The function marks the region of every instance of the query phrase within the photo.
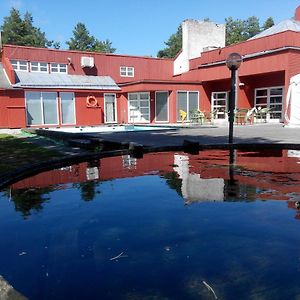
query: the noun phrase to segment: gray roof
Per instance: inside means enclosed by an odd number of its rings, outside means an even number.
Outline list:
[[[85,89],[108,90],[121,90],[112,78],[108,76],[97,76],[77,75],[73,75],[54,73],[50,74],[46,73],[41,73],[16,71],[16,84],[13,85],[14,88],[53,88],[76,89]]]
[[[2,88],[7,89],[11,88],[10,82],[9,81],[5,73],[2,63],[0,63],[0,89]]]
[[[300,21],[296,21],[295,19],[288,19],[283,21],[265,30],[260,33],[249,39],[250,40],[267,36],[282,32],[289,30],[293,31],[300,32]]]

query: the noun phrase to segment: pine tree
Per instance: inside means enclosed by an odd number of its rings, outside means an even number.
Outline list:
[[[174,58],[182,48],[182,28],[181,24],[178,28],[176,33],[171,35],[169,39],[165,43],[168,47],[158,51],[157,56],[157,57],[166,58]]]
[[[91,51],[100,52],[110,53],[114,53],[116,49],[112,47],[112,43],[108,39],[104,41],[100,41],[90,34],[86,27],[83,23],[80,22],[75,25],[73,32],[73,37],[68,41],[65,43],[69,46],[69,50]]]
[[[40,30],[40,28],[33,26],[33,19],[32,15],[28,12],[26,12],[23,19],[20,14],[19,10],[12,8],[8,17],[4,17],[4,21],[1,29],[3,32],[2,36],[2,40],[3,44],[8,44],[25,46],[42,47],[51,47],[52,45],[56,45],[56,47],[59,47],[59,43],[55,43],[46,39],[45,33]]]
[[[265,30],[273,26],[274,26],[274,21],[272,17],[271,17],[267,18],[267,19],[263,25],[263,30]]]

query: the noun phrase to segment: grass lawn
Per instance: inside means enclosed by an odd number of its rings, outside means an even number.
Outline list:
[[[40,161],[46,161],[52,158],[62,157],[59,152],[50,149],[46,149],[30,142],[29,139],[24,138],[20,138],[16,136],[4,134],[0,134],[0,175],[7,172],[16,170],[17,168],[22,167],[31,163],[36,163]]]

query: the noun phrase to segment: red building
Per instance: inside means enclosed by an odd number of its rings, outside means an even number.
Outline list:
[[[74,125],[83,126],[117,123],[153,123],[157,124],[181,122],[179,110],[187,111],[187,122],[191,119],[190,111],[197,109],[208,112],[217,111],[214,117],[218,123],[226,121],[228,108],[228,97],[230,86],[230,72],[224,63],[230,53],[237,52],[243,56],[243,62],[238,71],[238,77],[236,108],[271,107],[270,121],[284,122],[285,100],[290,78],[294,75],[300,73],[300,7],[298,7],[293,19],[285,20],[247,41],[238,44],[225,47],[225,27],[211,22],[186,20],[183,24],[183,43],[182,52],[174,59],[166,59],[86,52],[60,50],[7,45],[3,46],[1,54],[0,75],[0,128],[8,128],[66,126]]]

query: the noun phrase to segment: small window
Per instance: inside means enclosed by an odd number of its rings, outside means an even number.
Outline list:
[[[15,60],[11,60],[11,63],[14,70],[21,71],[28,71],[28,63],[27,61]]]
[[[44,72],[44,73],[48,72],[48,63],[42,62],[31,62],[31,72]]]
[[[134,77],[134,67],[129,67],[121,66],[120,69],[120,76],[123,77]]]
[[[67,64],[53,63],[50,64],[51,68],[50,71],[51,69],[51,73],[67,73]]]

